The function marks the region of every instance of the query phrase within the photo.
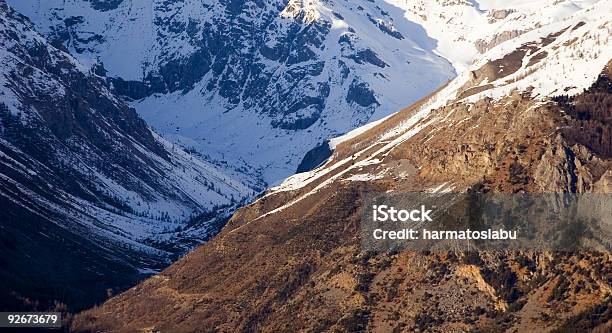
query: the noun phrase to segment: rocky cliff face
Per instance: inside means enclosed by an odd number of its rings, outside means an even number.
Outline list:
[[[102,78],[90,72],[68,54],[53,47],[33,29],[27,18],[17,13],[2,0],[0,4],[0,129],[0,242],[3,252],[0,276],[3,280],[1,305],[3,309],[15,308],[17,304],[44,309],[55,301],[77,307],[87,306],[105,297],[107,288],[124,288],[143,276],[168,264],[172,259],[216,232],[224,221],[207,215],[214,210],[229,210],[246,197],[254,195],[251,184],[246,185],[235,180],[235,175],[225,174],[213,165],[200,160],[153,133],[135,111],[113,95]]]
[[[163,331],[433,331],[437,332],[490,331],[610,331],[612,292],[608,284],[611,270],[609,253],[499,252],[366,252],[360,245],[360,223],[367,193],[468,191],[485,192],[583,192],[606,191],[612,161],[606,150],[610,123],[609,113],[610,25],[609,4],[601,3],[566,20],[538,28],[513,41],[487,51],[481,59],[445,87],[407,109],[379,122],[331,141],[334,154],[322,167],[291,177],[236,213],[218,236],[156,276],[99,307],[79,315],[73,323],[74,331],[132,331],[144,329]]]

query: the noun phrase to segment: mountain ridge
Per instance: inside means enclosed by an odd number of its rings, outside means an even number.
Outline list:
[[[411,107],[331,142],[335,152],[322,167],[291,177],[236,212],[219,235],[151,279],[76,317],[72,327],[77,332],[104,331],[120,332],[138,329],[229,332],[276,331],[432,331],[436,332],[517,330],[522,331],[607,331],[610,327],[609,253],[589,251],[574,253],[521,251],[497,252],[415,252],[407,251],[369,252],[360,247],[360,223],[367,193],[383,193],[498,192],[610,193],[611,159],[603,147],[609,142],[610,118],[610,4],[601,1],[563,21],[542,26],[487,51],[479,61],[441,89]]]
[[[361,186],[442,191],[471,188],[516,191],[547,188],[562,191],[610,191],[609,134],[605,109],[589,112],[590,105],[607,105],[605,82],[596,80],[609,55],[610,22],[605,1],[539,1],[499,3],[495,1],[425,1],[408,5],[399,1],[342,3],[335,1],[250,1],[240,4],[230,1],[44,1],[8,1],[34,21],[45,37],[2,1],[1,54],[5,66],[0,70],[2,199],[3,229],[2,248],[13,254],[2,273],[16,288],[1,291],[10,296],[11,305],[66,308],[53,301],[86,307],[156,271],[217,232],[233,212],[269,184],[276,184],[301,166],[308,171],[289,178],[234,215],[221,238],[264,225],[274,239],[317,241],[304,236],[300,225],[294,234],[273,235],[284,213],[306,211],[317,229],[320,209],[326,217],[351,220]],[[320,166],[330,151],[306,153],[332,138],[374,119],[380,120],[328,142],[333,155]],[[17,258],[30,257],[46,248],[59,248],[40,256],[40,267],[26,267]],[[268,304],[235,326],[247,329],[255,327],[259,315],[271,310]],[[400,113],[390,114],[441,86],[435,95]],[[525,130],[554,132],[555,139],[526,137]],[[351,208],[346,213],[322,208],[322,201]],[[478,127],[497,129],[486,133],[498,141],[486,141]],[[277,284],[270,293],[293,293]],[[45,276],[45,283],[34,284],[29,276]],[[95,301],[82,291],[90,286],[95,290]],[[446,139],[469,142],[451,148]],[[330,193],[329,186],[338,186],[347,194]],[[279,255],[264,243],[266,253],[275,259]],[[313,268],[307,264],[296,272],[301,276]],[[517,140],[533,143],[534,149],[525,149]],[[39,305],[29,295],[45,294]],[[139,115],[163,134],[153,133]],[[85,273],[83,279],[67,273],[74,270]],[[516,134],[502,135],[501,130],[511,128]],[[453,27],[447,37],[439,27]],[[552,123],[572,130],[559,132]],[[322,242],[322,247],[333,249],[334,243]],[[283,278],[293,280],[291,267]],[[188,263],[180,261],[167,272]],[[586,89],[595,81],[602,87]],[[421,166],[420,156],[431,163]],[[447,83],[461,69],[459,77]]]

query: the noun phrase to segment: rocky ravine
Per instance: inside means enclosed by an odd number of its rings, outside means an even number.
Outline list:
[[[573,192],[610,192],[611,68],[609,53],[610,20],[603,15],[593,14],[590,19],[578,17],[562,26],[544,27],[511,44],[491,50],[472,68],[435,94],[375,125],[332,142],[335,147],[334,155],[322,168],[294,176],[237,212],[219,235],[156,276],[97,307],[78,315],[71,328],[79,332],[125,332],[138,331],[165,332],[340,331],[399,332],[403,331],[474,332],[505,331],[585,331],[608,332],[611,328],[612,291],[610,287],[612,272],[609,253],[586,252],[572,253],[529,252],[431,253],[378,253],[361,251],[359,227],[365,193],[394,191]],[[580,67],[583,61],[599,68]]]

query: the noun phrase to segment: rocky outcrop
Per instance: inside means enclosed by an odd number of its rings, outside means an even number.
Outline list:
[[[488,15],[493,21],[507,18],[510,14],[514,13],[517,11],[514,9],[500,9],[498,10],[494,9],[489,11]]]
[[[593,191],[597,193],[611,193],[612,191],[612,170],[607,170],[602,176],[595,184],[593,188]]]
[[[514,38],[526,32],[527,31],[513,30],[508,31],[504,31],[495,35],[487,40],[479,39],[475,41],[475,47],[480,53],[484,53],[490,49],[504,42]]]
[[[567,147],[567,143],[565,143],[558,137],[556,141],[550,145],[550,146],[542,156],[541,161],[536,168],[534,176],[534,182],[538,185],[540,189],[555,192],[574,192],[582,193],[592,191],[593,181],[593,177],[587,168],[582,164],[581,160],[572,149]]]

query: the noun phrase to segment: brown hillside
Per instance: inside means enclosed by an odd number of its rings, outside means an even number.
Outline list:
[[[327,166],[330,171],[308,185],[292,191],[270,193],[238,212],[220,234],[161,273],[98,307],[77,316],[71,329],[78,332],[363,332],[467,332],[584,331],[609,332],[612,328],[612,267],[608,253],[581,252],[577,253],[492,252],[474,253],[370,253],[360,249],[359,226],[365,192],[422,191],[441,184],[456,191],[537,192],[611,192],[611,161],[607,142],[611,126],[608,103],[610,97],[607,70],[591,89],[576,97],[541,103],[517,92],[498,101],[484,99],[472,104],[459,101],[433,111],[414,126],[425,126],[415,136],[388,148],[376,138],[411,116],[410,109],[399,114],[355,139],[341,144]],[[356,174],[381,175],[375,181],[347,181]],[[378,158],[380,163],[359,163]],[[577,127],[589,129],[587,134]]]

